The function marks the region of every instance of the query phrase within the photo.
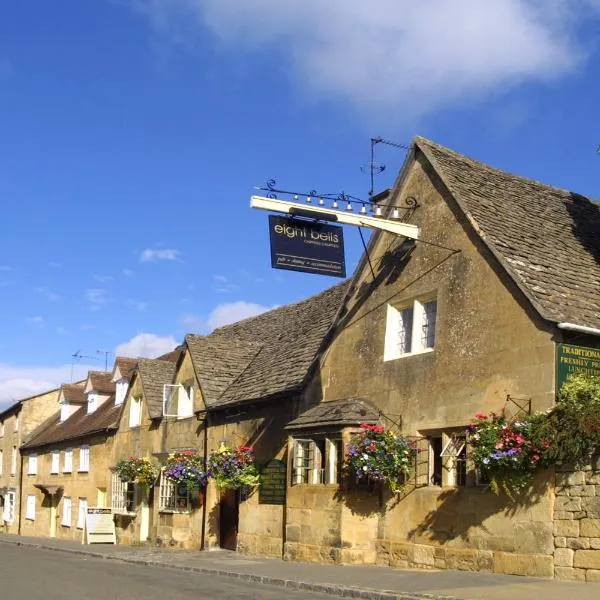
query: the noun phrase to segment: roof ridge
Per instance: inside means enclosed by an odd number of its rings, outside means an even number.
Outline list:
[[[431,146],[436,149],[473,164],[481,168],[513,178],[529,184],[534,184],[540,187],[567,195],[575,195],[579,198],[587,200],[595,205],[599,205],[600,201],[566,188],[562,188],[522,175],[493,166],[483,161],[461,153],[422,136],[415,136],[414,142],[422,151],[421,144]]]

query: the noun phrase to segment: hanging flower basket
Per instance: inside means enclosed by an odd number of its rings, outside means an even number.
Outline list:
[[[159,473],[159,469],[151,462],[149,458],[143,458],[131,457],[128,459],[123,459],[117,463],[115,470],[121,480],[125,482],[134,482],[145,487],[152,487]]]
[[[533,440],[534,422],[530,416],[523,416],[511,422],[506,420],[503,414],[490,413],[490,415],[478,413],[467,429],[471,450],[470,454],[476,466],[490,481],[490,488],[497,494],[501,489],[512,499],[529,485],[537,469],[542,466],[546,466],[545,454],[549,446],[548,442],[543,441],[539,444]]]
[[[219,449],[211,454],[208,460],[208,468],[207,475],[214,480],[218,488],[225,489],[253,488],[257,486],[259,482],[259,475],[254,462],[254,457],[252,448],[245,446],[239,446],[236,450],[223,445]]]
[[[189,490],[194,490],[206,487],[208,477],[204,469],[203,457],[196,452],[191,450],[184,450],[170,454],[162,471],[164,476],[171,481],[179,485],[185,485]]]
[[[401,491],[412,468],[416,451],[406,438],[385,431],[384,427],[380,425],[360,424],[362,430],[346,448],[346,468],[350,476],[354,476],[357,481],[370,481],[387,483],[393,492]]]

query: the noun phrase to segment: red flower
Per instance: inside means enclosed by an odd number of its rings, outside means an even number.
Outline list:
[[[483,420],[487,420],[488,416],[482,413],[476,413],[475,416],[476,419]]]

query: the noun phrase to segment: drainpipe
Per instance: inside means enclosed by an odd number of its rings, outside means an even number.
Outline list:
[[[584,326],[582,326],[566,322],[558,323],[558,328],[564,330],[572,331],[585,334],[600,336],[600,329]]]
[[[22,521],[22,508],[23,486],[23,473],[24,471],[23,466],[24,462],[24,458],[22,454],[19,449],[20,463],[19,486],[17,491],[18,499],[19,499],[18,506],[18,535],[21,535]]]
[[[201,549],[206,551],[206,523],[207,511],[206,507],[207,501],[206,487],[205,490],[202,511],[201,542]],[[208,458],[208,430],[209,414],[207,409],[204,415],[204,456],[203,460],[204,464],[204,471],[206,474]]]

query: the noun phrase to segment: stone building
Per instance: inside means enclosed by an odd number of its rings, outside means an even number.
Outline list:
[[[20,513],[19,508],[21,499],[22,465],[20,446],[40,424],[44,422],[56,409],[56,403],[60,389],[55,389],[22,399],[12,405],[0,413],[0,509],[2,516],[4,532],[16,534],[20,531]]]
[[[85,515],[88,506],[106,506],[112,440],[121,412],[121,405],[116,402],[115,387],[110,373],[91,371],[86,381],[78,384],[63,384],[54,407],[55,414],[39,427],[21,447],[23,462],[22,492],[20,506],[21,523],[20,534],[25,535],[55,537],[65,539],[82,539]]]
[[[584,500],[563,497],[579,490],[556,492],[553,472],[542,473],[521,503],[493,494],[479,478],[469,459],[464,430],[475,413],[503,410],[546,410],[554,405],[556,390],[557,344],[566,342],[592,348],[600,348],[600,206],[583,197],[500,171],[421,138],[416,138],[387,204],[399,208],[403,219],[421,228],[417,243],[375,232],[369,246],[370,264],[364,256],[354,275],[336,328],[304,393],[301,415],[289,424],[289,468],[284,555],[287,559],[375,563],[400,567],[453,568],[558,577],[586,577],[577,568],[578,551],[589,553],[579,559],[600,569],[600,550],[591,554],[589,538],[565,549],[564,503],[575,508]],[[411,437],[420,450],[413,479],[404,496],[358,488],[335,478],[341,467],[340,445],[346,443],[360,422],[375,422]],[[588,533],[600,521],[586,522]],[[569,515],[586,516],[571,507]],[[580,532],[579,522],[569,530]]]

